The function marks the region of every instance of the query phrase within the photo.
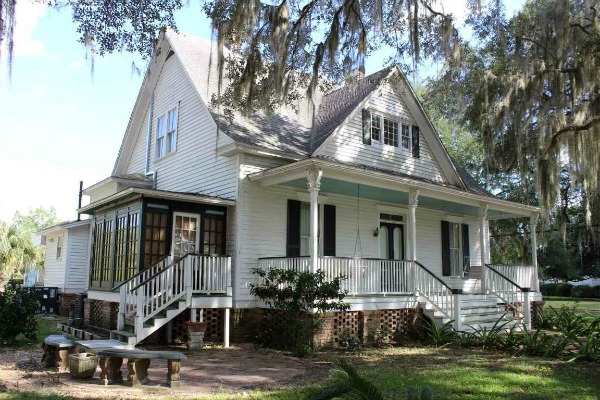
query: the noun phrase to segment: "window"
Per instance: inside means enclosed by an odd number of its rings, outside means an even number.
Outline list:
[[[109,283],[110,275],[110,265],[111,241],[113,229],[113,220],[98,218],[95,223],[94,232],[94,242],[92,252],[92,268],[91,279],[93,283],[93,286],[102,286],[103,283]]]
[[[215,255],[224,255],[225,216],[223,214],[210,211],[207,211],[204,217],[204,223],[203,252],[204,254]]]
[[[61,258],[62,254],[63,242],[63,238],[62,236],[58,236],[57,239],[56,258],[57,260]]]
[[[308,256],[310,251],[310,204],[296,200],[288,200],[287,242],[286,247],[286,256],[291,257]],[[321,254],[325,256],[335,256],[335,206],[329,205],[324,205],[319,213],[320,226],[323,233],[322,250]]]
[[[414,126],[401,124],[396,120],[392,118],[388,118],[372,112],[367,109],[362,109],[362,140],[364,145],[371,145],[375,143],[391,146],[410,152],[414,158],[420,158],[419,139],[419,127],[415,125]]]
[[[379,115],[371,114],[371,139],[374,141],[380,141],[381,135],[381,118]]]
[[[146,213],[146,217],[144,237],[144,258],[143,267],[147,268],[159,262],[162,258],[167,256],[168,222],[168,216],[167,211],[149,209]]]
[[[177,141],[177,132],[178,112],[177,108],[173,108],[166,114],[160,116],[157,120],[156,149],[156,157],[159,158],[163,157],[168,154],[176,151]]]
[[[137,273],[138,267],[138,238],[139,216],[139,212],[129,212],[125,209],[124,213],[118,215],[116,221],[115,255],[114,278],[114,282],[120,282],[128,279]]]
[[[383,120],[383,143],[391,146],[398,147],[398,122],[385,118]]]
[[[470,267],[469,241],[469,228],[468,224],[462,224],[457,222],[441,221],[442,239],[442,272],[444,276],[463,276],[464,272]]]
[[[411,147],[410,143],[411,139],[410,134],[410,127],[407,125],[402,125],[402,147],[405,149],[410,149]]]

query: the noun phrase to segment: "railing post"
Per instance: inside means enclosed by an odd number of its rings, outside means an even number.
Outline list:
[[[457,332],[462,330],[462,312],[461,307],[462,293],[462,289],[452,289],[453,301],[453,317],[454,321],[453,323],[453,327]]]
[[[535,214],[530,217],[531,242],[532,262],[532,268],[533,268],[531,281],[531,288],[535,291],[539,291],[539,277],[538,273],[537,250],[537,237],[536,230],[539,214]]]
[[[117,321],[117,330],[122,330],[124,329],[125,321],[125,316],[127,307],[126,303],[127,299],[127,284],[125,284],[120,287],[120,294],[119,311]]]
[[[228,296],[232,296],[232,273],[231,275],[232,269],[232,258],[227,256],[226,261],[226,291],[226,295]]]
[[[144,288],[143,286],[133,291],[136,299],[136,306],[135,327],[135,331],[137,335],[143,326],[143,322],[145,307]]]
[[[489,242],[489,237],[486,232],[487,225],[488,209],[489,206],[487,204],[483,204],[480,209],[479,223],[480,235],[480,251],[482,271],[481,280],[481,291],[484,295],[487,291],[487,264],[489,261],[489,250],[488,246]]]
[[[180,262],[183,261],[184,265],[184,275],[186,292],[185,296],[186,300],[186,305],[191,307],[192,299],[193,284],[192,273],[192,267],[193,263],[191,260],[192,257],[199,258],[203,261],[203,256],[193,256],[189,255],[183,258]]]
[[[224,347],[227,348],[230,346],[230,308],[225,308],[224,323]]]
[[[532,323],[531,309],[530,294],[530,289],[528,288],[524,288],[522,289],[523,293],[523,297],[524,317],[524,323],[527,328],[527,329],[531,329]]]

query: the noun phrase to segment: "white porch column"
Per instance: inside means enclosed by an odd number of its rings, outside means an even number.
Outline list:
[[[539,218],[539,214],[533,214],[530,218],[531,241],[532,261],[533,274],[532,279],[533,281],[531,287],[531,291],[539,291],[539,276],[538,272],[537,251],[537,236],[536,231],[537,223]]]
[[[307,180],[308,190],[310,194],[310,246],[311,272],[316,272],[318,268],[318,194],[320,189],[321,179],[323,171],[313,167],[307,169]]]
[[[488,249],[489,238],[487,234],[487,224],[488,204],[483,204],[480,208],[479,226],[480,232],[481,265],[481,289],[482,293],[486,294],[486,275],[487,269],[486,264],[489,263],[489,247]]]
[[[412,190],[409,194],[409,202],[408,204],[409,212],[408,216],[409,230],[408,234],[409,238],[409,259],[414,261],[417,260],[417,251],[416,228],[416,209],[418,205],[419,190]]]
[[[190,322],[197,322],[197,312],[195,308],[191,308],[190,311]]]
[[[225,308],[224,323],[224,347],[226,348],[230,347],[230,308]]]

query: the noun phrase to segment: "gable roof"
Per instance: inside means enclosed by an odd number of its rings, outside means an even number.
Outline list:
[[[408,90],[410,98],[414,100],[413,112],[422,116],[421,120],[434,132],[428,139],[434,143],[438,154],[451,181],[467,190],[480,193],[484,192],[466,171],[460,168],[450,158],[431,123],[425,114],[410,85],[397,66],[391,66],[359,80],[325,94],[316,103],[314,108],[309,105],[307,99],[301,99],[297,105],[298,113],[291,107],[281,107],[273,113],[258,112],[246,117],[237,112],[231,122],[219,115],[219,111],[211,106],[212,97],[218,94],[217,54],[215,43],[190,35],[168,31],[159,40],[157,55],[151,63],[141,88],[113,173],[115,176],[123,170],[118,168],[124,149],[134,141],[135,132],[130,132],[135,113],[141,113],[137,120],[141,119],[147,107],[162,66],[169,57],[175,55],[181,63],[185,72],[199,95],[210,111],[221,133],[226,135],[235,142],[302,157],[314,157],[316,151],[356,109],[371,94],[393,73],[398,73]],[[316,110],[315,116],[310,110]]]

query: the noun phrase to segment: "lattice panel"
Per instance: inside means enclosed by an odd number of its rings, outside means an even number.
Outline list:
[[[90,307],[90,325],[95,326],[103,326],[103,302],[101,301],[96,300],[92,300]]]
[[[339,345],[344,341],[350,338],[353,339],[358,339],[359,337],[360,320],[359,316],[359,312],[351,312],[336,312],[334,316],[333,328],[334,343]]]
[[[387,331],[389,339],[393,339],[397,332],[406,333],[408,324],[408,309],[391,309],[387,310],[380,310],[380,325],[381,329]]]
[[[203,314],[203,321],[207,322],[207,327],[205,335],[205,341],[223,341],[224,315],[224,310],[221,309],[205,308]],[[186,310],[173,319],[172,338],[174,340],[178,339],[183,342],[187,341],[187,334],[184,322],[190,320],[190,311]],[[196,310],[196,320],[200,322],[200,310]]]

